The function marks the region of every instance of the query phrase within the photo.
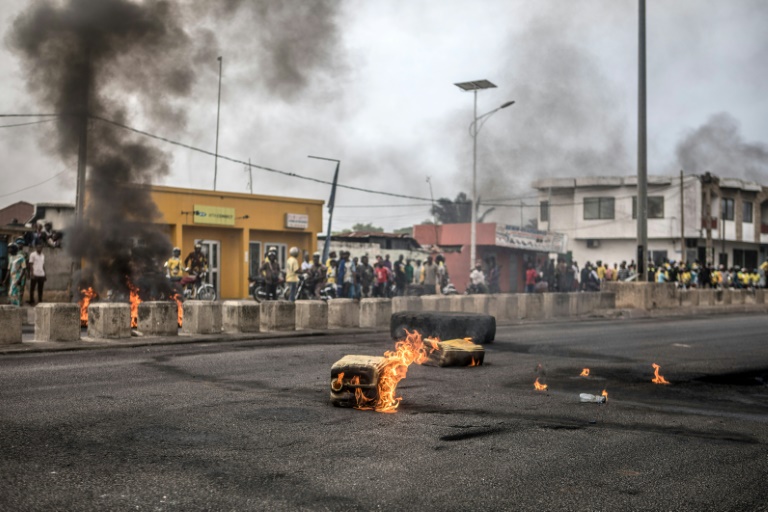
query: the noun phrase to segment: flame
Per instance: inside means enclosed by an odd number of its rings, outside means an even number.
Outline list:
[[[431,346],[430,353],[439,350],[439,338],[426,338],[426,342]]]
[[[342,380],[344,376],[344,372],[340,372],[336,380],[332,382],[331,387],[333,391],[337,392],[341,390],[343,386],[343,382]],[[359,376],[355,378],[357,378],[359,384]]]
[[[654,368],[654,374],[655,376],[652,382],[656,384],[670,384],[670,382],[668,381],[662,376],[659,373],[660,366],[656,363],[652,363],[652,367]]]
[[[547,389],[549,387],[545,384],[541,384],[539,381],[539,378],[537,377],[534,383],[534,386],[535,390],[539,391],[543,391]]]
[[[478,366],[480,365],[480,361],[479,360],[475,360],[472,356],[471,360],[470,367]]]
[[[183,303],[180,295],[177,293],[170,297],[175,300],[177,304],[177,317],[178,327],[182,327],[183,323]]]
[[[601,394],[603,396],[606,398],[606,402],[608,398],[608,393],[606,389],[604,389]]]
[[[403,397],[395,397],[396,388],[400,380],[406,377],[408,367],[413,363],[421,364],[427,359],[428,353],[421,336],[418,332],[406,332],[406,339],[396,342],[394,351],[386,351],[384,355],[385,359],[379,366],[380,373],[377,388],[377,396],[375,400],[365,396],[360,388],[356,388],[355,392],[356,398],[356,404],[355,408],[363,410],[373,409],[377,412],[394,413]],[[359,377],[354,377],[349,383],[354,384],[359,384]]]
[[[590,372],[589,368],[584,368],[581,373],[580,376],[583,377],[588,377],[590,373]]]
[[[129,297],[130,299],[131,328],[138,328],[138,305],[142,302],[139,296],[139,289],[129,281],[127,283],[130,293]]]
[[[88,307],[91,301],[96,297],[96,293],[91,286],[80,290],[81,298],[79,302],[80,310],[80,318],[81,326],[85,328],[88,324]]]

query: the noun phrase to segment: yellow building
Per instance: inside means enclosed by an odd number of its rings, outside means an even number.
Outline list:
[[[151,195],[162,216],[157,222],[167,226],[170,239],[174,246],[181,248],[183,258],[193,250],[196,242],[201,242],[208,257],[210,273],[208,279],[217,289],[217,296],[222,299],[238,299],[248,297],[248,275],[255,275],[267,249],[276,246],[282,269],[291,246],[299,247],[301,255],[313,252],[316,245],[316,236],[322,229],[322,211],[323,201],[272,196],[268,196],[156,186],[150,186]]]

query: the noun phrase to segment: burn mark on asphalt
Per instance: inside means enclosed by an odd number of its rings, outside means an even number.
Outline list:
[[[768,386],[768,369],[762,369],[743,372],[739,372],[717,375],[708,375],[695,379],[699,381],[710,384],[740,386],[760,386],[764,387]]]
[[[441,436],[439,440],[448,442],[459,441],[498,434],[507,432],[507,428],[493,427],[487,428],[475,428],[462,432]]]

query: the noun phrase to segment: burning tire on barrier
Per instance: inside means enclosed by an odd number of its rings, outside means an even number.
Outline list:
[[[426,337],[433,337],[443,340],[471,338],[474,343],[480,344],[491,343],[495,340],[496,322],[494,316],[483,314],[452,312],[405,312],[392,313],[390,327],[392,339],[403,339],[406,335],[406,331],[415,331]]]

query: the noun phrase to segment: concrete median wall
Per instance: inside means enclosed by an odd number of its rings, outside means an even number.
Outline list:
[[[222,330],[227,333],[248,333],[259,332],[261,328],[260,322],[261,316],[261,308],[260,304],[250,300],[244,301],[226,301],[222,302]]]
[[[22,307],[6,305],[0,305],[0,345],[5,345],[18,343],[22,343],[22,320],[23,312]]]
[[[220,302],[210,301],[189,300],[184,302],[183,307],[183,316],[182,333],[187,334],[219,334],[222,330],[222,307]]]
[[[178,335],[178,305],[176,301],[147,301],[139,304],[137,313],[138,319],[137,330],[146,336],[174,336]]]
[[[35,340],[42,341],[62,342],[79,341],[81,329],[80,320],[80,309],[79,305],[71,303],[44,303],[36,305],[35,312]]]
[[[284,301],[278,300],[274,301],[273,300],[261,302],[260,321],[260,329],[262,332],[281,331],[294,331],[296,326],[295,321],[295,303],[288,301]]]
[[[359,319],[359,326],[366,328],[380,328],[389,327],[392,314],[392,300],[384,298],[369,298],[360,300]]]
[[[360,307],[358,301],[353,299],[332,299],[328,301],[328,329],[343,328],[350,328],[359,327],[360,317]]]
[[[295,302],[295,322],[297,330],[310,329],[323,330],[328,328],[328,305],[325,301],[319,300],[302,300]]]
[[[94,302],[89,305],[88,310],[88,324],[87,333],[89,337],[97,339],[118,339],[131,337],[131,308],[128,303],[108,302]]]

